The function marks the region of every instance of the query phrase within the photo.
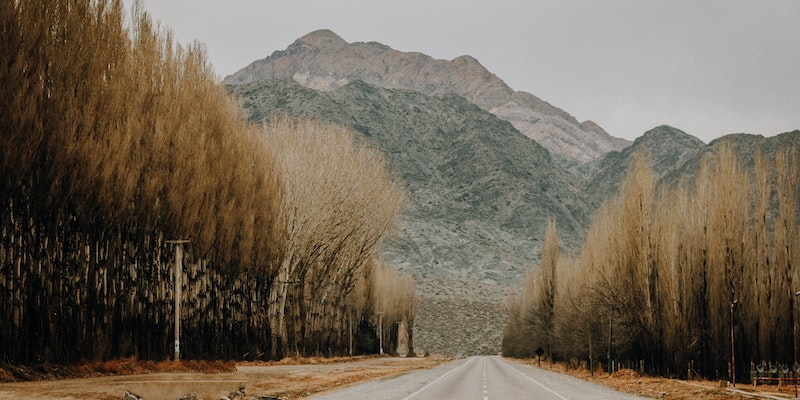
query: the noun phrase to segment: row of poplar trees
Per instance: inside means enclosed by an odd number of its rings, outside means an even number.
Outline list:
[[[592,367],[608,369],[610,365],[633,366],[651,373],[683,377],[697,374],[710,378],[732,378],[730,365],[733,358],[737,380],[748,381],[751,364],[794,365],[794,325],[799,302],[800,232],[798,225],[800,174],[797,147],[772,149],[762,152],[758,145],[750,152],[752,165],[743,165],[730,142],[722,142],[705,153],[697,173],[671,185],[657,185],[649,157],[639,153],[617,195],[606,202],[595,215],[580,254],[574,258],[559,254],[557,231],[554,222],[548,226],[539,268],[533,267],[527,273],[522,291],[510,295],[510,316],[503,340],[503,354],[531,358],[540,347],[546,357],[592,363]]]
[[[394,230],[404,195],[400,185],[391,177],[379,152],[356,141],[351,131],[302,121],[279,120],[261,128],[247,124],[238,103],[217,83],[201,45],[179,46],[136,5],[128,18],[119,0],[32,0],[0,2],[0,363],[62,362],[132,356],[147,359],[167,359],[173,352],[173,239],[187,239],[182,282],[182,356],[193,358],[279,358],[290,355],[324,355],[377,352],[376,331],[385,331],[385,348],[393,346],[388,331],[376,326],[381,320],[387,328],[404,321],[413,327],[417,296],[411,279],[385,266],[378,257],[383,239]]]

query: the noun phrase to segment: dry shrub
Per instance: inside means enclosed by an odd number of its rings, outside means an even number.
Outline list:
[[[168,359],[166,359],[155,363],[155,371],[162,372],[172,372],[177,371],[182,369],[182,363],[179,361],[175,361]]]
[[[165,372],[184,372],[213,373],[234,372],[236,363],[233,361],[211,360],[184,360],[176,361],[168,359],[160,361],[152,361],[148,360],[144,361],[133,358],[127,358],[103,361],[97,361],[82,365],[76,366],[70,369],[81,376],[112,375],[145,374]]]
[[[632,379],[640,377],[640,374],[634,370],[630,369],[622,369],[615,371],[612,375],[613,377],[618,378],[628,379]]]
[[[14,382],[18,380],[14,377],[14,375],[4,369],[0,368],[0,382]]]
[[[199,373],[221,373],[234,372],[236,369],[236,365],[234,361],[211,360],[187,360],[181,362],[182,366],[182,370],[186,370]]]
[[[91,370],[98,373],[106,375],[116,375],[122,373],[122,363],[118,360],[109,360],[107,361],[100,361],[94,362],[91,366]]]

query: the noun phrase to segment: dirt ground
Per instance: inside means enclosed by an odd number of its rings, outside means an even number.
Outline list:
[[[619,391],[656,399],[677,400],[724,400],[761,398],[790,398],[794,397],[794,386],[760,385],[756,387],[749,384],[737,384],[735,389],[744,393],[732,393],[725,387],[720,387],[720,382],[699,380],[687,381],[655,377],[641,376],[635,371],[627,369],[617,371],[612,376],[604,372],[596,371],[594,376],[585,368],[573,368],[566,370],[563,363],[551,364],[543,360],[539,367],[561,373],[568,374],[592,382],[612,387]],[[537,365],[536,360],[517,360],[532,365]]]
[[[303,399],[317,393],[338,389],[365,381],[389,377],[420,369],[436,367],[452,359],[435,355],[423,358],[366,357],[324,359],[320,358],[288,359],[276,362],[237,363],[235,367],[215,364],[189,366],[209,372],[152,372],[157,371],[174,371],[176,367],[167,363],[159,363],[152,368],[130,367],[126,362],[80,367],[80,378],[54,379],[46,374],[35,377],[41,380],[0,383],[0,399],[85,400],[120,400],[126,390],[140,394],[148,400],[163,398],[174,400],[187,393],[225,393],[236,390],[241,383],[246,387],[247,399],[259,399],[262,395],[283,399]],[[744,399],[749,397],[743,394],[734,394],[721,387],[718,382],[704,381],[689,381],[641,376],[633,370],[621,370],[610,376],[602,372],[596,372],[593,377],[585,368],[564,370],[564,364],[541,362],[541,367],[614,388],[621,391],[656,399],[679,400],[685,399],[712,400]],[[794,386],[760,386],[755,388],[751,385],[740,384],[735,388],[747,393],[773,396],[773,398],[792,398],[794,393]],[[518,360],[530,364],[536,364],[536,360]],[[75,371],[65,374],[72,377]]]
[[[214,373],[172,372],[141,373],[129,375],[123,370],[123,375],[111,375],[64,379],[46,379],[33,381],[0,383],[0,399],[84,400],[120,400],[126,390],[139,394],[147,400],[156,400],[160,397],[174,400],[184,394],[201,392],[216,393],[235,391],[240,384],[244,384],[247,399],[257,399],[262,396],[271,396],[283,399],[302,399],[316,393],[336,389],[364,381],[392,376],[419,369],[434,367],[451,360],[441,356],[431,356],[423,358],[363,357],[327,359],[308,358],[300,360],[292,359],[269,363],[259,362],[236,364],[235,371]]]

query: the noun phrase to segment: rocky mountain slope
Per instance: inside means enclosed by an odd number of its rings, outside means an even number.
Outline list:
[[[476,352],[496,352],[502,327],[506,292],[538,255],[546,218],[556,218],[566,246],[577,247],[588,220],[588,208],[579,193],[579,180],[562,170],[546,149],[520,133],[509,123],[455,95],[432,97],[410,90],[386,89],[356,81],[327,92],[309,89],[290,79],[230,85],[229,90],[240,98],[252,122],[262,122],[279,115],[308,118],[352,127],[385,153],[390,168],[398,174],[408,188],[409,202],[398,237],[388,245],[387,260],[394,266],[414,273],[423,299],[419,320],[420,334],[415,343],[453,354]],[[456,316],[464,318],[462,330],[474,333],[473,324],[479,324],[488,330],[484,335],[465,335],[465,340],[478,340],[468,343],[444,340],[454,327],[452,321],[436,323],[436,318]],[[447,326],[446,332],[436,325]]]
[[[636,153],[643,152],[649,156],[653,165],[654,175],[660,185],[673,185],[687,179],[690,184],[700,168],[701,160],[708,153],[717,152],[722,143],[731,143],[741,166],[746,170],[753,171],[755,153],[760,150],[763,156],[772,159],[778,151],[790,150],[794,145],[800,150],[800,130],[785,133],[771,137],[739,133],[723,136],[707,144],[692,136],[678,129],[665,125],[654,128],[635,140],[632,146],[617,152],[612,152],[595,161],[581,165],[581,176],[587,176],[582,187],[586,202],[590,209],[596,209],[607,197],[616,193]]]
[[[625,149],[631,142],[611,136],[591,120],[579,123],[573,116],[527,92],[515,91],[470,56],[461,56],[451,60],[438,60],[420,53],[398,51],[376,42],[362,43],[349,43],[329,30],[318,30],[298,39],[284,50],[275,52],[265,59],[255,61],[241,70],[225,78],[225,84],[236,84],[280,78],[291,78],[307,87],[320,90],[333,90],[356,80],[387,88],[409,89],[432,96],[455,94],[509,122],[521,132],[545,147],[555,156],[574,161],[594,160],[611,151]]]
[[[280,115],[309,118],[351,127],[386,154],[387,162],[409,189],[409,201],[397,236],[387,245],[386,256],[391,265],[414,274],[421,298],[415,342],[422,348],[451,355],[496,353],[505,319],[505,301],[509,289],[519,285],[522,274],[531,264],[537,262],[546,219],[552,215],[558,222],[562,251],[577,253],[594,210],[609,196],[615,193],[636,152],[646,152],[652,159],[657,179],[669,184],[696,173],[701,155],[718,147],[722,140],[732,140],[745,166],[751,165],[755,148],[760,147],[767,155],[800,143],[800,131],[767,138],[751,135],[731,135],[706,145],[698,139],[668,125],[650,130],[624,150],[611,152],[591,163],[573,164],[571,169],[553,158],[546,149],[523,135],[507,122],[455,95],[434,97],[410,90],[384,89],[358,80],[326,92],[310,89],[289,78],[228,86],[229,90],[240,98],[252,122],[263,122]]]
[[[291,80],[272,80],[229,86],[230,90],[240,98],[252,121],[261,122],[279,115],[308,118],[353,127],[385,154],[391,170],[395,171],[407,186],[410,199],[407,215],[425,225],[435,222],[445,225],[459,237],[481,242],[480,238],[470,236],[491,229],[492,237],[505,238],[499,242],[489,239],[486,248],[458,246],[451,241],[435,243],[440,255],[448,254],[448,262],[459,268],[474,267],[477,258],[489,258],[478,265],[483,268],[477,278],[508,283],[508,271],[518,271],[533,259],[529,249],[519,252],[515,247],[529,247],[542,235],[547,217],[555,217],[566,246],[573,247],[580,243],[588,218],[587,207],[579,191],[580,180],[562,169],[543,147],[521,134],[508,123],[456,96],[433,97],[409,90],[386,89],[356,81],[333,91],[323,92],[306,88]],[[411,265],[432,260],[435,255],[406,242],[403,254]],[[441,240],[444,232],[421,233]],[[466,229],[475,223],[481,229]],[[504,270],[500,276],[491,271]],[[508,249],[499,244],[508,243]]]
[[[397,237],[387,244],[386,255],[389,264],[414,274],[421,300],[414,343],[424,349],[449,355],[490,354],[499,351],[508,290],[519,285],[523,272],[538,260],[546,218],[553,217],[557,220],[562,252],[576,254],[580,248],[593,211],[609,196],[615,193],[637,151],[650,154],[657,179],[670,184],[696,173],[703,153],[716,150],[722,140],[732,140],[743,163],[750,167],[757,146],[768,154],[800,143],[800,130],[770,138],[741,134],[728,136],[708,144],[669,125],[651,129],[629,146],[611,137],[590,120],[580,123],[564,112],[524,92],[515,92],[468,56],[449,61],[435,60],[419,53],[402,53],[376,43],[348,43],[329,31],[318,31],[226,78],[229,91],[240,98],[251,120],[260,123],[282,114],[350,126],[386,154],[388,165],[408,187],[409,199]],[[533,131],[546,134],[532,141]],[[536,122],[523,122],[535,116]]]
[[[694,178],[700,169],[701,161],[707,153],[717,152],[723,143],[730,143],[737,159],[741,166],[747,171],[753,171],[756,154],[759,150],[764,158],[774,160],[775,154],[781,151],[790,151],[793,147],[800,150],[800,129],[770,137],[741,133],[727,135],[714,140],[694,154],[662,178],[662,183],[674,183],[684,180],[693,185]],[[772,205],[777,208],[777,203]]]
[[[632,145],[620,151],[610,152],[599,159],[581,166],[588,177],[583,184],[585,199],[591,209],[597,209],[609,195],[617,192],[619,185],[625,177],[628,167],[632,164],[635,154],[642,152],[646,153],[651,159],[656,179],[667,177],[675,179],[677,170],[683,166],[688,160],[697,156],[707,146],[702,141],[678,129],[666,125],[654,128],[636,139]]]

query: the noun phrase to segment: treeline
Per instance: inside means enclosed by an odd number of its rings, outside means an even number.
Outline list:
[[[388,173],[378,152],[354,141],[353,135],[339,128],[285,120],[261,128],[249,125],[236,102],[216,82],[201,45],[180,46],[155,26],[137,4],[128,22],[119,0],[4,1],[0,6],[0,241],[0,363],[58,362],[133,356],[150,359],[164,359],[173,353],[173,248],[168,239],[187,239],[183,286],[182,355],[197,358],[278,358],[292,354],[346,354],[352,332],[375,338],[377,306],[381,300],[411,305],[413,299],[383,299],[394,292],[372,290],[371,307],[359,302],[358,323],[345,324],[352,291],[375,266],[382,239],[393,230],[404,194]],[[408,287],[406,279],[395,274],[398,286]]]
[[[381,353],[379,346],[383,342],[383,353],[395,355],[405,352],[405,355],[414,355],[413,333],[418,305],[418,300],[415,283],[410,274],[399,272],[386,265],[382,258],[369,263],[358,278],[354,289],[347,298],[348,306],[354,309],[356,323],[361,325],[361,330],[355,333],[360,335],[358,342],[361,353]],[[374,335],[382,335],[382,340]]]
[[[554,359],[591,361],[594,368],[614,365],[634,365],[651,373],[685,377],[690,373],[712,378],[731,378],[730,363],[734,357],[736,380],[748,380],[751,363],[781,363],[791,368],[794,359],[793,324],[800,298],[794,294],[800,289],[797,272],[800,261],[800,241],[797,217],[800,180],[797,149],[777,149],[769,158],[756,149],[752,169],[739,164],[731,143],[722,143],[715,151],[704,154],[698,173],[672,186],[657,187],[648,156],[638,154],[617,196],[607,201],[595,215],[584,246],[577,259],[558,255],[556,228],[549,226],[540,268],[531,267],[521,293],[510,296],[510,316],[503,342],[503,354],[530,358],[539,346]]]
[[[373,279],[385,276],[375,264],[376,253],[382,240],[395,227],[405,192],[387,173],[383,156],[378,150],[365,145],[357,145],[353,131],[311,122],[292,122],[282,118],[264,125],[266,138],[274,148],[278,166],[284,173],[284,201],[280,210],[282,223],[281,252],[273,284],[269,286],[269,321],[276,357],[285,354],[327,353],[332,337],[339,341],[347,338],[344,324],[350,316],[347,312],[354,312],[358,322],[373,321],[368,326],[377,326],[372,314],[385,311],[375,302],[408,303],[408,299],[384,287]],[[349,299],[348,295],[364,275],[370,294],[357,301]],[[404,288],[408,283],[398,277],[393,283]]]

